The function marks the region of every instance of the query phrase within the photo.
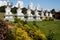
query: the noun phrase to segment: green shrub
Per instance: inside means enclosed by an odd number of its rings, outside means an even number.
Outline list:
[[[16,33],[15,37],[16,35],[16,40],[32,40],[28,35],[28,33],[24,30],[20,29],[22,28],[17,28]],[[18,37],[19,37],[19,38],[18,39]]]
[[[49,21],[54,21],[54,19],[53,18],[49,18]]]
[[[23,25],[20,23],[16,23],[15,27],[13,28],[12,29],[12,33],[15,37],[15,40],[32,40],[31,36],[30,38],[26,30],[27,27],[28,29],[27,25],[24,25],[24,28]]]
[[[23,27],[23,24],[19,23],[16,23],[13,29],[12,30],[13,35],[14,35],[16,40],[47,40],[45,35],[41,33],[41,31],[35,26],[29,27],[26,23]]]
[[[18,23],[19,22],[23,23],[24,21],[16,17],[14,19],[14,23]]]
[[[18,23],[19,21],[19,20],[16,16],[14,19],[14,23]]]
[[[47,40],[46,36],[43,34],[42,34],[40,30],[34,26],[32,27],[31,28],[29,32],[30,37],[34,39],[35,40]]]
[[[51,31],[53,30],[49,30],[49,33],[47,37],[48,40],[56,40],[54,37],[54,32]]]
[[[54,19],[50,17],[48,18],[47,16],[44,20],[43,18],[43,21],[54,21]]]

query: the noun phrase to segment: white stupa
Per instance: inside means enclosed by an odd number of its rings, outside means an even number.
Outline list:
[[[46,17],[50,17],[48,15],[48,12],[46,12]]]
[[[34,15],[31,14],[31,10],[29,9],[27,10],[28,20],[33,19],[33,17],[32,16]]]
[[[48,9],[48,12],[50,12],[48,17],[52,17],[52,13],[51,12],[50,13],[51,9]]]
[[[24,13],[23,15],[21,7],[19,2],[18,4],[17,15],[18,18],[23,19],[24,19]]]
[[[32,8],[31,5],[32,4],[28,5],[27,16],[28,14],[28,20],[33,21],[33,14],[32,16],[31,12]]]
[[[52,17],[52,15],[50,11],[50,9],[45,9],[47,10],[46,15],[46,17]],[[49,12],[49,13],[48,14],[48,12]]]
[[[38,10],[38,5],[35,9],[35,14],[37,22],[38,21],[42,21],[40,18],[40,16]]]
[[[51,11],[49,17],[52,17],[52,14]]]
[[[42,10],[41,15],[41,17],[44,17],[44,14]]]
[[[5,16],[4,20],[14,21],[13,15],[11,11],[11,8],[9,6],[9,2],[7,2],[7,8],[5,10],[6,14],[5,12]]]

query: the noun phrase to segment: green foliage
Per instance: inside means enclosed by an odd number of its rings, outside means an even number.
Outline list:
[[[55,9],[52,9],[51,12],[53,14],[55,14],[56,10],[55,12]]]
[[[54,18],[48,17],[50,18],[46,17],[46,18],[42,20],[44,21],[54,21]]]
[[[21,22],[21,23],[25,22],[23,20],[16,17],[14,19],[15,24],[16,23]]]
[[[51,31],[53,30],[49,30],[49,33],[47,37],[48,40],[56,40],[54,37],[54,32]]]
[[[27,21],[22,21],[22,23],[23,25],[27,24]]]
[[[16,33],[15,37],[16,35],[16,40],[32,40],[28,35],[28,33],[24,30],[20,29],[22,28],[17,28]],[[19,37],[19,38],[18,39],[18,37]]]
[[[53,18],[49,18],[49,21],[54,21],[54,19]]]
[[[22,13],[25,14],[27,13],[27,9],[25,8],[26,7],[22,8]]]
[[[5,12],[5,10],[6,6],[1,6],[0,8],[0,12]]]
[[[31,11],[31,12],[34,16],[34,11],[32,10]]]
[[[35,40],[47,40],[44,34],[42,34],[40,30],[34,26],[32,27],[31,28],[29,32],[30,37],[34,39]]]
[[[26,24],[24,28],[23,25],[20,23],[16,23],[15,27],[12,29],[12,32],[15,37],[15,40],[32,40],[32,37],[31,39],[26,31],[25,31],[27,27],[27,26]],[[26,27],[26,28],[25,29],[25,27]],[[14,29],[14,30],[13,31],[13,29]],[[14,31],[15,31],[15,32],[14,33]]]
[[[17,13],[17,7],[15,7],[11,9],[12,14],[13,13]]]
[[[14,23],[20,23],[18,22],[22,23],[22,25],[28,24],[27,23],[27,21],[24,21],[16,17],[14,19]]]
[[[16,23],[20,22],[19,21],[19,20],[16,16],[14,19],[15,24]]]
[[[0,13],[0,19],[3,18],[4,18],[4,13]]]
[[[33,25],[37,27],[39,30],[39,26],[36,24],[40,21],[33,21]]]

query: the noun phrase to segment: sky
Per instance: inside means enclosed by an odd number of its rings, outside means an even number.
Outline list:
[[[33,6],[37,6],[37,4],[39,4],[41,8],[46,9],[53,9],[53,8],[57,10],[60,10],[60,0],[20,0],[23,1],[24,6],[27,7],[29,3],[30,4],[32,1],[33,5]],[[13,3],[14,6],[16,4],[18,0],[8,0],[12,3]]]

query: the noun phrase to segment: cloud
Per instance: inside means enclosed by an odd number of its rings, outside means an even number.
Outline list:
[[[7,2],[5,1],[3,1],[3,5],[7,5]]]
[[[0,7],[4,5],[1,4],[4,3],[0,0]]]

